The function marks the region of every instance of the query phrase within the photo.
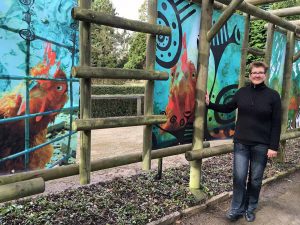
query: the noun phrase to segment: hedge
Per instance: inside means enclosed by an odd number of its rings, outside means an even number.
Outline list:
[[[138,85],[135,86],[131,85],[93,85],[92,88],[92,94],[95,95],[106,95],[121,94],[125,94],[123,95],[130,94],[144,94],[144,86]]]
[[[137,114],[137,109],[136,111],[137,103],[137,99],[119,99],[121,100],[115,99],[92,99],[92,117],[95,118],[107,117],[124,116],[133,116]],[[96,85],[92,87],[92,95],[109,95],[118,94],[118,95],[122,94],[126,95],[135,94],[144,94],[144,86],[139,86],[117,85]],[[142,114],[143,112],[143,98],[142,100]]]

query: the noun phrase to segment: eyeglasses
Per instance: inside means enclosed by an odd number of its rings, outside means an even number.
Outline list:
[[[257,75],[262,75],[266,73],[264,72],[251,72],[251,74],[255,75],[259,74]]]

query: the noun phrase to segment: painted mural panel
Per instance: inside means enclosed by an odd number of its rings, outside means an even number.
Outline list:
[[[269,73],[270,71],[269,82],[269,86],[273,89],[277,91],[281,96],[282,93],[282,84],[284,67],[284,63],[286,52],[286,44],[287,40],[286,35],[280,32],[276,31],[275,30],[274,35],[272,49],[272,56],[270,64]]]
[[[290,92],[289,112],[288,115],[288,129],[299,128],[300,126],[300,114],[299,110],[300,102],[300,59],[299,59],[293,63],[292,78],[292,82]],[[295,46],[295,53],[299,51],[300,51],[300,41],[296,39]]]
[[[0,2],[0,131],[0,174],[45,168],[49,168],[64,163],[71,163],[75,161],[77,138],[70,128],[71,121],[76,118],[79,102],[79,81],[70,77],[71,66],[78,64],[78,26],[71,18],[71,9],[77,4],[77,0],[68,0],[64,1],[54,0],[5,0]]]
[[[196,4],[186,1],[160,0],[158,3],[158,18],[157,23],[168,26],[172,28],[172,37],[160,36],[157,39],[157,48],[155,69],[168,72],[170,75],[169,81],[155,81],[154,92],[154,114],[166,114],[168,121],[164,124],[153,128],[153,149],[192,142],[195,102],[195,90],[197,75],[198,45],[198,38],[200,23],[200,7]],[[209,72],[208,90],[213,101],[217,100],[221,103],[229,100],[237,87],[237,83],[240,65],[240,52],[243,35],[243,30],[244,24],[243,17],[235,15],[222,29],[214,39],[211,48]],[[207,139],[229,137],[233,134],[234,120],[233,115],[211,115],[205,133]],[[215,21],[220,13],[215,11],[213,17]]]
[[[211,46],[209,62],[209,70],[207,88],[211,101],[218,104],[224,104],[231,100],[237,89],[240,71],[242,43],[244,38],[244,17],[240,15],[234,14],[227,22],[213,39],[211,43]],[[207,140],[233,138],[235,126],[235,110],[231,113],[219,113],[212,110],[207,110],[207,122],[205,126],[205,139]],[[213,24],[217,21],[221,14],[219,11],[213,11]]]

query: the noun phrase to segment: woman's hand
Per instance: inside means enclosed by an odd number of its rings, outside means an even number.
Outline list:
[[[208,107],[210,101],[209,96],[207,91],[205,97],[205,102]]]
[[[268,149],[267,155],[269,159],[270,158],[277,157],[277,151],[271,150],[273,149]]]

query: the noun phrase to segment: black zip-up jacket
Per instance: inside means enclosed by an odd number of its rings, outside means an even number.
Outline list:
[[[279,146],[281,127],[281,102],[279,94],[274,90],[269,88],[263,83],[256,85],[251,83],[250,85],[239,89],[233,97],[230,102],[222,105],[220,104],[209,103],[208,108],[220,112],[227,113],[231,112],[237,108],[238,109],[238,113],[235,130],[234,138],[234,142],[239,142],[246,145],[264,144],[268,145],[270,149],[277,151]]]

